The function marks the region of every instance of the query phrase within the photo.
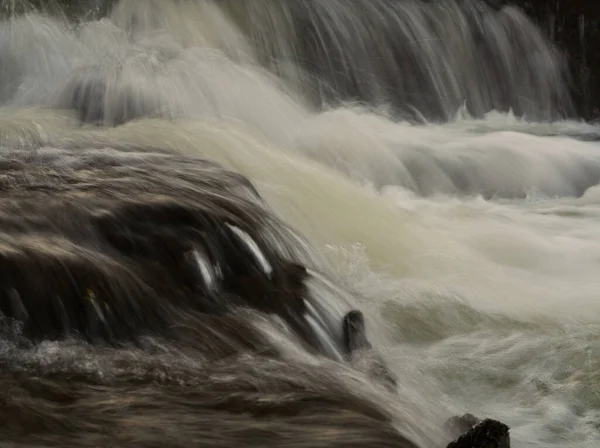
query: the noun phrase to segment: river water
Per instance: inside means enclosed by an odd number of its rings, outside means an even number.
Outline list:
[[[509,423],[514,446],[523,448],[592,447],[600,445],[600,226],[600,126],[559,118],[572,107],[565,86],[563,61],[538,30],[516,8],[495,11],[473,1],[462,7],[451,1],[430,5],[412,1],[259,1],[237,2],[120,0],[108,17],[68,21],[58,16],[31,12],[0,21],[0,140],[3,147],[35,151],[51,148],[160,148],[209,159],[248,178],[276,215],[302,235],[335,282],[353,294],[353,305],[366,313],[369,337],[398,378],[402,418],[428,419],[431,426],[440,425],[447,416],[469,412]],[[0,350],[5,361],[84,370],[88,374],[108,375],[111,368],[100,355],[72,343],[46,342],[17,357],[9,341]]]

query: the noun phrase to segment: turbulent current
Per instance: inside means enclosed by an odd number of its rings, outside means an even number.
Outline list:
[[[476,1],[356,0],[122,0],[99,3],[106,11],[71,16],[8,1],[0,27],[0,438],[2,446],[287,447],[356,447],[444,448],[452,439],[443,428],[447,418],[467,412],[509,424],[512,446],[524,448],[584,448],[600,446],[600,157],[600,127],[573,119],[564,59],[517,7],[493,8]],[[369,359],[347,361],[341,320],[352,308],[363,312],[369,341],[398,388],[392,391],[372,373]]]

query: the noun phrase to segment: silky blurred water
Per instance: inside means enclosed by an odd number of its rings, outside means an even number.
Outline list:
[[[35,12],[0,21],[0,145],[7,147],[157,147],[202,155],[248,177],[278,215],[307,238],[338,283],[362,298],[356,304],[368,317],[369,335],[399,378],[405,415],[411,414],[413,407],[437,424],[442,416],[467,412],[503,420],[511,426],[514,447],[591,447],[600,444],[599,358],[600,354],[600,195],[600,127],[581,122],[556,119],[570,105],[561,80],[561,63],[551,47],[519,11],[510,9],[497,13],[474,2],[465,10],[449,0],[434,8],[417,2],[297,2],[246,2],[241,6],[232,2],[121,0],[108,18],[75,23]],[[311,72],[296,59],[304,54],[295,14],[327,34],[322,44],[340,57],[344,72],[331,67]],[[58,344],[40,348],[36,356],[61,358],[76,349]],[[107,369],[86,351],[86,370]],[[354,90],[367,102],[346,101]],[[353,87],[338,85],[352,76],[357,80]],[[479,67],[480,50],[491,59]],[[320,286],[323,304],[331,296]],[[419,111],[410,117],[398,109]],[[409,79],[420,72],[421,83]],[[423,96],[412,102],[409,93]],[[327,53],[312,62],[322,63]]]

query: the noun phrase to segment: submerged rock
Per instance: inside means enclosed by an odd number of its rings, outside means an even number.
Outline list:
[[[343,326],[344,332],[344,341],[347,358],[359,369],[367,371],[370,377],[382,384],[391,391],[396,391],[397,387],[397,379],[387,366],[380,354],[375,351],[366,336],[366,330],[363,313],[357,310],[351,310],[344,318]]]

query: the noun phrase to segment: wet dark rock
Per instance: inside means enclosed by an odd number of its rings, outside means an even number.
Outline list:
[[[366,336],[366,330],[363,313],[357,310],[352,310],[344,316],[343,329],[344,343],[347,357],[354,365],[367,371],[370,376],[391,391],[397,391],[397,381],[395,377],[388,367],[381,355],[375,351]]]
[[[344,317],[344,341],[346,346],[347,354],[351,357],[357,350],[367,350],[372,348],[366,336],[366,329],[363,314],[357,310],[352,310]]]
[[[509,428],[505,423],[490,419],[481,420],[470,413],[465,415],[452,417],[446,422],[445,427],[449,434],[456,439],[446,446],[448,448],[510,448],[510,443]]]
[[[115,345],[138,341],[147,334],[160,335],[167,338],[188,339],[193,336],[186,328],[194,328],[193,332],[207,330],[197,341],[222,355],[237,348],[263,350],[265,346],[251,326],[240,323],[235,315],[243,310],[279,316],[310,350],[321,352],[320,340],[306,320],[306,268],[291,257],[301,251],[293,245],[290,232],[265,210],[256,191],[246,179],[203,160],[159,151],[132,156],[129,152],[88,150],[85,157],[77,159],[85,149],[49,151],[33,155],[28,151],[6,151],[3,156],[14,163],[0,163],[2,206],[0,218],[0,317],[20,323],[25,337],[35,340],[60,340],[76,336],[93,343]],[[188,318],[205,322],[204,326],[181,324]]]

